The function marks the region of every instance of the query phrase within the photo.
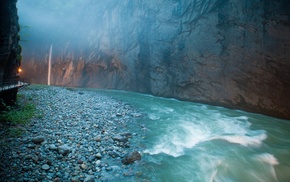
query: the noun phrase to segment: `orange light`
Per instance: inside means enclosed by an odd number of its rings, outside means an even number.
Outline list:
[[[22,69],[20,68],[18,68],[18,72],[21,73],[22,71]]]

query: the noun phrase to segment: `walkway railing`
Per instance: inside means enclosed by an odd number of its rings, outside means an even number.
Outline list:
[[[4,82],[0,82],[0,92],[11,89],[16,88],[21,88],[21,87],[29,85],[29,83],[28,83],[23,80],[15,79],[10,79],[12,80],[7,80]]]

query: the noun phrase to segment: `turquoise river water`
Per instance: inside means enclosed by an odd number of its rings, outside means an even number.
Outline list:
[[[140,167],[145,178],[151,181],[186,182],[283,182],[290,181],[290,121],[247,112],[196,103],[187,102],[141,94],[119,91],[100,91],[115,98],[120,99],[132,105],[141,111],[145,116],[140,119],[141,127],[131,126],[131,132],[140,133],[143,137],[137,141],[142,155],[142,163]]]

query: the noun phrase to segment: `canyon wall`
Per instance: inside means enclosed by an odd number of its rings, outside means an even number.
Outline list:
[[[1,0],[0,3],[0,80],[1,88],[4,84],[8,84],[12,82],[17,82],[18,69],[20,65],[21,57],[21,48],[18,43],[20,39],[18,34],[20,27],[18,23],[18,18],[16,4],[17,0]],[[6,104],[11,105],[15,102],[18,89],[17,88],[4,91],[0,91],[0,109],[3,109],[3,104],[6,105]]]
[[[77,18],[68,26],[64,23],[55,28],[53,23],[35,26],[40,30],[30,37],[30,43],[24,46],[23,76],[36,83],[46,83],[47,77],[47,64],[49,48],[53,43],[53,56],[52,83],[56,85],[68,86],[119,89],[148,93],[155,95],[211,104],[261,113],[278,117],[290,119],[290,6],[287,0],[274,0],[270,1],[260,0],[161,0],[157,1],[153,0],[109,0],[105,2],[99,1],[89,1],[89,6],[85,4],[78,6],[83,12],[72,12],[71,16],[57,14],[58,18],[64,18],[68,23],[73,16]],[[22,19],[29,26],[33,23]],[[51,35],[57,31],[66,33]]]

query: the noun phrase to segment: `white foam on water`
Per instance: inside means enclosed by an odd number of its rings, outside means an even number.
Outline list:
[[[204,174],[200,176],[199,175],[200,181],[216,182],[218,177],[218,168],[223,165],[223,161],[220,157],[211,155],[205,152],[202,153],[202,154],[198,156],[197,161],[198,159],[198,164],[200,171],[201,174]]]
[[[237,117],[236,118],[236,119],[247,120],[248,120],[248,117],[246,116],[239,116]]]
[[[237,135],[227,136],[220,136],[212,138],[214,139],[218,139],[225,140],[231,143],[238,144],[239,144],[246,147],[253,146],[259,147],[262,143],[267,137],[268,136],[264,133],[262,133],[262,134],[254,136]]]
[[[215,114],[216,121],[212,127],[215,132],[212,132],[212,136],[209,140],[224,140],[230,143],[237,144],[239,144],[246,147],[252,146],[256,146],[257,147],[261,145],[263,141],[267,138],[265,131],[260,130],[256,131],[250,130],[251,123],[249,122],[248,121],[248,117],[244,116],[234,117],[227,117],[223,116],[219,113]]]
[[[274,155],[267,153],[262,153],[264,154],[257,155],[256,158],[257,160],[262,162],[265,163],[269,164],[275,166],[273,165],[278,165],[279,163],[277,159]]]
[[[171,113],[175,110],[173,108],[167,107],[163,107],[154,105],[154,106],[151,107],[151,110],[156,111],[158,112],[156,113]]]
[[[279,181],[278,180],[274,167],[274,166],[279,164],[279,163],[277,159],[274,155],[268,153],[264,153],[262,154],[257,155],[256,154],[255,159],[258,161],[267,165],[270,165],[269,172],[275,181]]]
[[[200,126],[190,123],[186,122],[179,125],[176,125],[174,128],[170,128],[167,132],[167,134],[162,136],[162,138],[157,142],[159,143],[152,148],[153,149],[148,149],[143,152],[148,153],[154,155],[162,153],[176,157],[183,155],[185,149],[191,148],[195,146],[197,144],[204,141],[209,137],[206,131],[201,129]]]
[[[220,160],[216,160],[214,164],[214,165],[211,166],[212,171],[209,176],[209,180],[208,181],[212,182],[216,182],[217,180],[218,168],[217,170],[218,166],[222,165],[222,161],[219,159]]]
[[[215,110],[213,111],[209,111],[208,115],[199,116],[193,115],[189,113],[179,116],[174,114],[174,118],[166,118],[171,119],[175,122],[170,122],[170,126],[160,133],[159,138],[156,142],[155,146],[144,151],[144,152],[149,154],[154,155],[162,153],[176,157],[183,155],[185,150],[192,148],[197,145],[203,142],[215,140],[224,140],[234,144],[239,144],[246,147],[255,146],[257,147],[261,145],[263,141],[267,138],[265,131],[256,131],[250,130],[251,124],[246,116],[232,117],[225,116]],[[158,113],[153,113],[149,115],[150,119],[154,120],[158,119]],[[159,106],[155,106],[150,109],[161,111]],[[175,111],[164,107],[163,110],[172,112]]]
[[[211,182],[215,182],[215,179],[217,175],[218,170],[216,168],[210,176],[209,182],[210,181]]]
[[[163,112],[168,113],[170,113],[174,111],[174,109],[172,108],[167,107],[165,108],[164,108]]]
[[[148,115],[149,119],[153,120],[157,120],[161,118],[160,117],[158,114],[150,114]]]
[[[213,124],[213,130],[215,129],[219,130],[215,133],[218,133],[219,135],[230,134],[246,135],[249,131],[249,129],[248,128],[252,125],[250,124],[252,123],[248,122],[248,118],[246,116],[234,117],[227,117],[223,116],[219,113],[216,113],[213,117],[213,118],[215,121]]]
[[[162,153],[173,156],[173,157],[177,157],[179,156],[178,151],[172,151],[169,147],[165,146],[166,145],[162,143],[157,145],[152,149],[150,150],[151,149],[147,149],[142,152],[147,153],[151,154],[149,155],[154,155]]]

